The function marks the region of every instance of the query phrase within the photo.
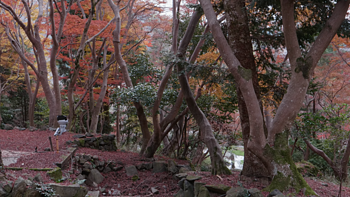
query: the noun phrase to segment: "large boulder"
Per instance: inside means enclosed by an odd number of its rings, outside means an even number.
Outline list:
[[[56,195],[60,196],[61,197],[85,197],[88,192],[88,190],[84,187],[81,186],[77,184],[78,185],[62,185],[53,183],[49,185],[55,190]]]

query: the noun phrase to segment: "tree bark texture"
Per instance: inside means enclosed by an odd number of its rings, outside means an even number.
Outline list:
[[[283,23],[283,27],[289,60],[291,67],[292,73],[287,92],[283,98],[267,134],[267,140],[264,130],[264,122],[259,103],[254,89],[252,72],[242,67],[242,63],[238,59],[228,44],[223,34],[210,1],[208,0],[200,0],[203,9],[215,41],[221,54],[231,73],[234,77],[238,87],[241,91],[246,104],[248,113],[250,130],[249,137],[247,144],[247,149],[253,153],[264,165],[271,176],[272,180],[271,184],[266,190],[272,190],[277,188],[281,190],[285,190],[291,187],[298,189],[306,188],[305,195],[313,195],[315,194],[310,187],[301,181],[304,181],[299,172],[295,170],[295,166],[291,158],[287,142],[286,130],[294,119],[301,106],[309,84],[309,77],[325,49],[329,44],[345,17],[349,4],[349,0],[337,2],[332,15],[328,20],[326,25],[319,35],[308,53],[301,57],[301,52],[296,34],[294,6],[294,1],[285,0],[281,0]]]
[[[258,81],[257,70],[255,63],[255,58],[253,52],[252,43],[248,24],[248,20],[245,6],[245,2],[240,0],[225,0],[224,2],[225,14],[227,23],[228,41],[231,48],[233,52],[243,67],[250,70],[252,74],[252,81],[256,96],[260,104],[260,94]],[[248,150],[247,146],[250,135],[250,131],[249,116],[246,105],[241,90],[237,87],[238,103],[243,137],[244,147],[244,152],[245,154],[242,175],[246,176],[267,177],[269,176],[266,168],[252,152]]]

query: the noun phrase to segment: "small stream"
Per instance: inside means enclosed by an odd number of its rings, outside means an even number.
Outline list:
[[[244,156],[241,156],[237,155],[227,152],[225,155],[224,160],[228,163],[227,167],[231,170],[235,169],[242,170],[243,168],[243,164]]]

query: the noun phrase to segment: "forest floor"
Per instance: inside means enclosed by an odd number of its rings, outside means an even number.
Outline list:
[[[65,142],[73,139],[74,133],[65,133],[58,138],[60,152],[56,152],[44,151],[44,149],[50,147],[49,138],[51,136],[54,149],[56,149],[56,139],[53,135],[54,131],[36,131],[32,132],[28,130],[21,131],[17,130],[0,130],[0,147],[4,161],[12,163],[5,167],[20,167],[25,169],[19,171],[6,169],[5,172],[8,178],[14,180],[20,176],[24,178],[33,177],[40,173],[46,183],[52,182],[46,174],[46,172],[28,170],[31,168],[55,168],[55,162],[60,162],[61,156],[66,153],[68,146]],[[152,194],[155,196],[173,196],[179,189],[177,184],[178,180],[174,176],[169,173],[153,173],[150,171],[139,171],[139,180],[133,181],[125,175],[125,171],[120,171],[103,174],[105,178],[103,182],[98,185],[98,188],[89,188],[89,190],[97,190],[104,187],[107,197],[109,191],[117,190],[121,191],[121,194],[127,196],[151,196],[150,188],[155,187],[159,190],[159,194]],[[262,189],[267,186],[267,182],[262,180],[245,178],[241,177],[239,172],[233,171],[233,175],[213,176],[208,172],[196,172],[196,174],[202,176],[201,182],[213,185],[222,184],[233,187],[237,187],[239,183],[245,188],[255,188]],[[118,161],[126,165],[130,164],[135,165],[141,162],[142,158],[136,153],[119,150],[115,152],[102,151],[85,148],[79,148],[75,154],[84,154],[97,155],[101,160]],[[309,177],[305,177],[305,179],[314,191],[320,196],[330,197],[338,195],[339,185],[325,180]],[[61,184],[70,184],[75,180],[75,175],[68,172],[69,170],[63,171],[63,175],[69,178]],[[350,188],[343,186],[342,191],[342,196],[350,196]],[[155,160],[167,160],[168,158],[156,155]],[[187,162],[183,160],[175,160],[177,163],[186,164]],[[267,192],[262,193],[267,196]],[[37,152],[34,151],[37,146]]]

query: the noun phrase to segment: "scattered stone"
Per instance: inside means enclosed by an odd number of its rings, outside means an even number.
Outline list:
[[[86,180],[86,184],[89,185],[93,185],[93,183],[99,184],[100,183],[104,180],[104,178],[102,174],[97,170],[96,169],[92,169],[88,176]]]
[[[6,193],[10,193],[12,190],[13,182],[11,181],[6,180],[6,181],[1,182],[0,184],[0,188],[2,188]]]
[[[63,185],[52,183],[50,184],[49,184],[55,191],[56,195],[64,197],[85,197],[88,192],[88,191],[86,188],[79,185],[78,184],[74,185]]]
[[[250,195],[250,197],[264,197],[259,189],[255,188],[251,188],[253,189],[248,189],[248,191]]]
[[[88,137],[94,137],[94,135],[90,133],[86,133],[85,136]]]
[[[116,166],[118,167],[113,167],[112,170],[115,171],[119,171],[123,169],[123,166]]]
[[[86,178],[86,176],[82,174],[79,175],[75,178],[78,180],[82,180]]]
[[[193,197],[194,195],[194,188],[193,184],[186,180],[184,182],[184,197]]]
[[[159,194],[159,189],[158,191],[155,187],[151,187],[151,190],[152,194]]]
[[[23,196],[26,190],[26,185],[25,180],[21,177],[19,177],[15,182],[13,188],[12,196],[16,197]]]
[[[187,173],[178,173],[180,174],[176,174],[175,177],[179,179],[181,179],[187,177]]]
[[[185,190],[181,189],[173,196],[176,197],[184,197],[184,191]]]
[[[178,186],[182,189],[184,189],[184,181],[187,179],[183,178],[178,182]]]
[[[8,124],[4,124],[4,130],[13,130],[14,127],[12,125]]]
[[[192,175],[187,175],[186,178],[188,181],[193,182],[197,180],[199,180],[203,177],[200,176]]]
[[[112,189],[108,191],[108,194],[113,196],[117,196],[121,195],[121,192],[119,190],[115,189]]]
[[[168,160],[168,171],[174,174],[176,174],[178,171],[178,169],[175,162],[172,160]]]
[[[200,189],[202,186],[205,186],[205,183],[198,182],[194,182],[194,190],[195,196],[198,196]]]
[[[210,197],[210,195],[209,191],[205,186],[201,186],[198,193],[197,197]]]
[[[328,187],[328,184],[326,183],[321,183],[322,186]]]
[[[100,191],[88,191],[87,195],[85,196],[92,197],[99,197]]]
[[[281,195],[285,196],[281,193],[283,192],[281,192],[277,189],[273,190],[273,191],[269,193],[267,197],[273,197]]]
[[[41,197],[42,196],[39,191],[38,191],[34,188],[28,188],[25,192],[24,196],[27,197]]]
[[[53,180],[57,182],[58,181],[61,179],[62,179],[62,173],[61,168],[58,167],[52,170],[47,172],[47,175]]]
[[[112,169],[110,167],[106,166],[103,171],[103,173],[108,173],[112,171]]]
[[[164,161],[157,161],[153,162],[153,173],[155,173],[166,172],[167,170],[167,163]]]
[[[9,192],[6,192],[1,186],[0,189],[0,195],[1,197],[4,196],[4,197],[9,195]]]
[[[86,136],[82,134],[76,134],[78,135],[74,135],[73,138],[75,139],[82,138],[86,138]]]
[[[231,187],[221,184],[217,185],[206,185],[205,187],[211,192],[222,194],[225,194],[229,189],[230,191]]]
[[[182,167],[179,169],[179,173],[183,173],[188,172],[191,170],[186,167]]]
[[[138,175],[138,172],[135,166],[133,165],[128,165],[126,166],[125,167],[126,175],[130,177],[137,175]]]
[[[226,197],[234,197],[245,196],[249,195],[247,190],[241,187],[234,187],[230,189],[226,192]]]
[[[153,164],[151,163],[144,163],[140,164],[136,166],[138,170],[151,170],[153,166]]]
[[[48,147],[44,149],[44,151],[48,151],[47,152],[52,150]]]

